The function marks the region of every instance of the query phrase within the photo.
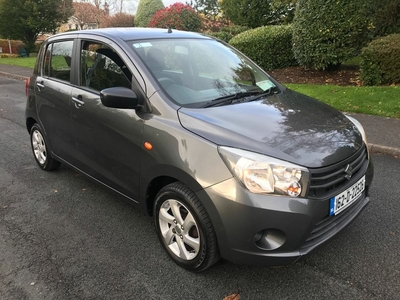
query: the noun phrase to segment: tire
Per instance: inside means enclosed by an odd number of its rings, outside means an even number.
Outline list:
[[[60,166],[60,162],[54,160],[52,156],[47,143],[44,137],[43,132],[40,126],[36,122],[32,127],[30,133],[31,139],[31,145],[35,160],[41,169],[48,171],[55,170]]]
[[[210,219],[205,209],[198,198],[190,189],[180,182],[176,182],[168,185],[161,189],[157,195],[154,205],[154,218],[157,234],[161,243],[166,251],[175,262],[182,267],[188,270],[196,272],[200,272],[208,268],[218,261],[219,257],[218,247],[215,233]]]

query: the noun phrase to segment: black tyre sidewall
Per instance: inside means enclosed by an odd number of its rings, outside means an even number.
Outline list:
[[[190,197],[188,200],[185,194],[183,194],[176,190],[170,189],[170,190],[163,188],[157,196],[154,207],[154,219],[158,237],[164,248],[169,255],[176,263],[184,268],[192,271],[201,270],[203,269],[202,265],[205,261],[208,249],[207,244],[208,243],[206,233],[205,226],[203,220],[198,216],[200,215],[196,208],[191,202]],[[200,249],[198,255],[192,260],[184,260],[176,256],[169,248],[166,244],[162,235],[161,232],[158,218],[159,214],[160,208],[165,201],[170,199],[177,200],[183,204],[190,212],[195,220],[196,221],[200,238]]]

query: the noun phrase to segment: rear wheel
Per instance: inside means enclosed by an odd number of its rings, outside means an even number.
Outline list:
[[[210,219],[202,204],[195,194],[187,187],[183,184],[178,182],[165,186],[158,194],[154,206],[154,214],[156,230],[161,243],[169,255],[177,264],[186,269],[197,272],[203,271],[214,264],[219,258],[216,236]]]
[[[31,134],[31,145],[34,156],[37,163],[41,169],[48,171],[57,169],[60,165],[60,163],[52,158],[50,151],[40,127],[37,123],[32,126],[30,134]]]

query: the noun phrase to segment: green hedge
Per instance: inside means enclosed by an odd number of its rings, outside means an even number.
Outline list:
[[[296,61],[292,51],[292,27],[289,25],[283,25],[279,26],[266,26],[246,31],[232,38],[229,43],[249,57],[265,70],[270,70],[284,68],[296,65]]]
[[[226,42],[229,43],[229,42],[233,37],[233,35],[231,33],[223,31],[220,31],[216,32],[210,32],[206,34],[208,35],[217,38]]]
[[[207,34],[211,36],[215,37],[222,40],[226,42],[228,42],[235,36],[250,29],[249,27],[237,25],[233,25],[231,26],[227,26],[220,28],[220,30],[216,32],[208,32]]]
[[[293,52],[299,64],[308,68],[319,69],[335,69],[343,62],[360,54],[362,47],[368,43],[373,33],[373,25],[370,6],[371,0],[344,0],[340,1],[324,0],[298,0],[293,25]]]
[[[374,85],[385,84],[400,83],[400,34],[393,34],[382,38],[379,38],[373,41],[366,47],[362,50],[360,66],[361,73],[360,74],[360,79],[363,80],[365,85]]]

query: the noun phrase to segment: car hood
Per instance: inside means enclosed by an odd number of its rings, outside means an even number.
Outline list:
[[[182,126],[188,130],[218,145],[238,148],[260,153],[311,168],[327,166],[338,162],[354,154],[362,145],[362,136],[354,124],[338,111],[319,101],[290,90],[285,90],[280,93],[257,101],[205,108],[179,108],[178,115]]]

